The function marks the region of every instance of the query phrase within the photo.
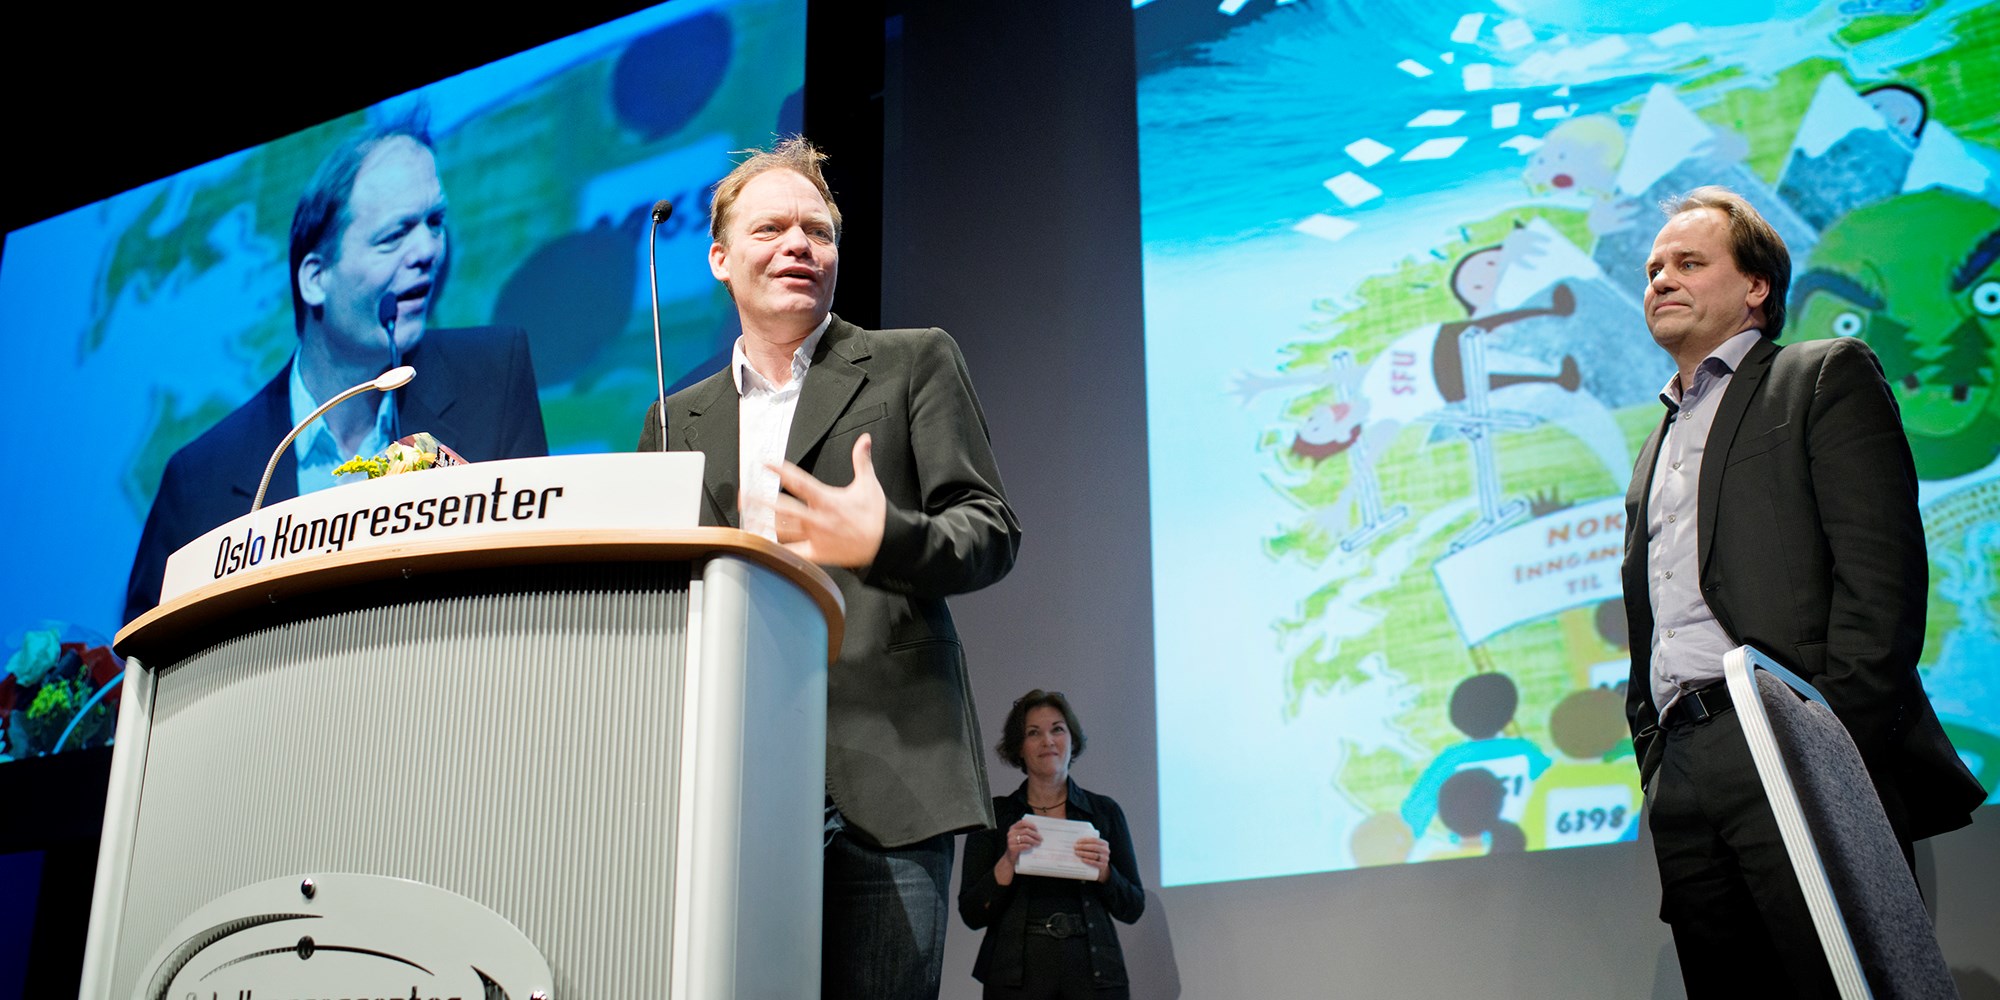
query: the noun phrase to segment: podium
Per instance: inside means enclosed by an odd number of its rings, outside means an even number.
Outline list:
[[[499,996],[553,1000],[818,995],[826,671],[842,630],[841,599],[829,576],[782,547],[734,529],[660,525],[650,490],[677,490],[676,519],[691,522],[700,458],[653,454],[513,460],[438,470],[313,493],[219,528],[174,557],[215,578],[180,595],[170,562],[167,601],[120,632],[116,647],[128,660],[82,983],[82,997]],[[555,498],[556,514],[398,532],[395,511],[478,491],[498,514],[523,493]],[[339,530],[277,558],[281,535],[337,515],[362,526]]]

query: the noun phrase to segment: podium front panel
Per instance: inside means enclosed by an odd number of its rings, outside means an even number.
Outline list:
[[[282,876],[354,871],[412,879],[475,899],[514,923],[548,960],[560,998],[667,997],[670,989],[684,704],[690,638],[690,583],[687,563],[542,567],[381,588],[380,600],[345,593],[330,610],[235,637],[158,670],[144,770],[107,995],[133,996],[162,940],[188,912],[240,886]]]

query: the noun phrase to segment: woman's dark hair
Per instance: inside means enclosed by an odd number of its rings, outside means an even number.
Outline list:
[[[1013,704],[1003,725],[1001,738],[995,748],[1003,760],[1020,770],[1026,770],[1021,750],[1025,738],[1026,716],[1035,708],[1047,706],[1056,708],[1062,716],[1071,736],[1071,761],[1081,757],[1086,745],[1086,737],[1067,699],[1061,692],[1035,689],[1017,699]]]

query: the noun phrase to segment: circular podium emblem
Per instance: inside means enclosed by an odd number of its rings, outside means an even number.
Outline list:
[[[335,873],[274,879],[237,889],[214,900],[181,921],[149,963],[140,1000],[329,1000],[364,997],[373,1000],[553,1000],[553,979],[546,960],[530,940],[506,918],[466,896],[415,881],[365,874]]]

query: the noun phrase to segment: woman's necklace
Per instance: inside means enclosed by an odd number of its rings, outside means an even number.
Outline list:
[[[1039,813],[1047,813],[1057,809],[1065,805],[1067,801],[1066,794],[1062,799],[1052,804],[1045,806],[1039,806],[1029,803],[1032,810]]]

